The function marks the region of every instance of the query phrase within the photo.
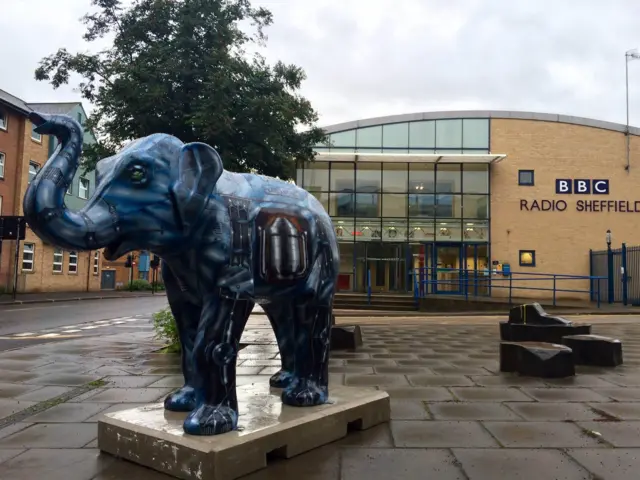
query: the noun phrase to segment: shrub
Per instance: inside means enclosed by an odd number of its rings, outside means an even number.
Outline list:
[[[118,287],[118,290],[127,291],[151,291],[153,288],[151,283],[146,280],[142,279],[137,279],[128,284],[128,282]],[[155,282],[155,291],[164,291],[165,287],[163,283]]]
[[[153,314],[153,322],[156,333],[155,338],[165,340],[167,343],[166,352],[173,353],[180,353],[180,346],[177,327],[174,317],[169,307],[166,308]]]

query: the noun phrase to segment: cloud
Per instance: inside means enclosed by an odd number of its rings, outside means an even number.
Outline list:
[[[308,75],[302,93],[312,101],[325,125],[367,117],[420,111],[459,109],[496,109],[529,110],[584,116],[619,122],[625,122],[625,51],[640,45],[636,24],[640,9],[640,3],[629,0],[535,0],[316,0],[312,2],[289,0],[254,0],[253,4],[267,6],[274,14],[274,25],[267,30],[269,41],[264,53],[270,61],[281,60],[302,66]],[[33,0],[29,2],[3,1],[0,26],[5,38],[14,39],[0,51],[0,87],[28,101],[69,101],[79,99],[70,85],[54,92],[48,84],[34,81],[33,73],[40,59],[63,46],[75,51],[88,48],[80,38],[85,28],[78,20],[89,8],[90,0]],[[631,123],[640,125],[640,61],[629,63]]]

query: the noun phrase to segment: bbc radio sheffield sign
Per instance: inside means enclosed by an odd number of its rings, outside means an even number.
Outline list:
[[[601,197],[590,199],[580,199],[573,202],[564,199],[520,200],[520,211],[555,211],[562,212],[572,207],[576,212],[604,212],[627,213],[640,213],[640,201],[616,200],[605,199]],[[610,194],[610,183],[608,179],[555,179],[555,195],[581,195],[606,196]]]

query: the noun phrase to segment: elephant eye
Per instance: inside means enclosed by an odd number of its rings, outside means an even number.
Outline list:
[[[136,165],[130,168],[130,178],[133,183],[137,184],[141,184],[145,182],[146,178],[146,173],[145,168],[139,165]]]

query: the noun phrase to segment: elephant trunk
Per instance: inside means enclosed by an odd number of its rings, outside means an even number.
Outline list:
[[[76,211],[68,210],[64,202],[65,194],[79,166],[79,159],[83,142],[83,131],[81,126],[70,117],[62,115],[47,115],[33,112],[28,117],[37,126],[36,133],[53,135],[58,139],[59,145],[43,167],[32,180],[24,196],[23,207],[26,222],[35,234],[43,240],[58,247],[69,250],[94,250],[99,249],[114,241],[117,231],[117,219],[104,202],[92,198],[82,210]]]

